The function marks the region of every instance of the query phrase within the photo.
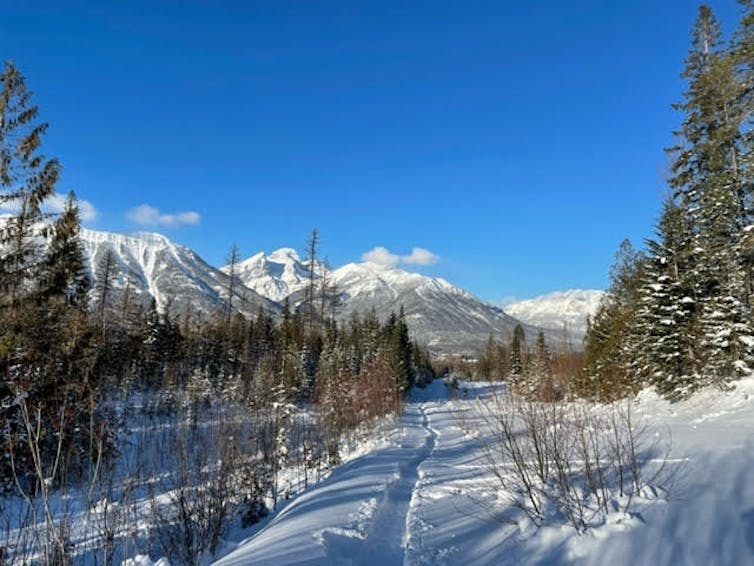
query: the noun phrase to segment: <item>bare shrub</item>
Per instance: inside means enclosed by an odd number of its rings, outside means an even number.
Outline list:
[[[537,526],[552,522],[566,522],[581,534],[615,512],[630,513],[643,489],[662,479],[669,452],[669,445],[658,455],[660,446],[649,440],[645,426],[635,422],[629,401],[604,405],[557,402],[547,403],[528,401],[505,394],[497,394],[480,403],[480,412],[487,433],[482,435],[482,449],[488,470],[492,473],[509,503],[520,510]],[[660,463],[651,469],[650,461]]]

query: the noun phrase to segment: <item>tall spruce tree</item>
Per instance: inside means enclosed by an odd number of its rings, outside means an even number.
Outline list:
[[[687,276],[697,291],[696,304],[698,309],[701,368],[697,386],[713,383],[723,387],[736,376],[750,372],[752,355],[751,346],[749,293],[742,242],[748,214],[746,169],[742,153],[742,127],[746,114],[741,103],[743,90],[736,71],[736,58],[723,46],[721,29],[711,9],[702,5],[692,36],[692,45],[683,75],[688,84],[684,102],[675,106],[686,114],[681,130],[677,133],[680,143],[670,150],[675,154],[671,183],[683,212],[691,224],[692,247],[697,257]]]
[[[29,291],[32,282],[36,277],[40,253],[35,235],[43,218],[42,205],[54,192],[62,168],[56,159],[49,159],[40,153],[42,138],[49,124],[38,122],[38,107],[32,103],[32,93],[28,90],[25,79],[12,63],[6,63],[3,71],[0,75],[0,205],[15,211],[10,217],[6,217],[0,226],[0,246],[4,247],[0,261],[0,301],[4,304],[13,304]]]
[[[661,394],[673,399],[681,398],[692,392],[697,385],[700,363],[697,298],[698,291],[690,277],[693,273],[696,256],[692,242],[691,228],[684,210],[671,198],[667,198],[656,231],[656,239],[647,241],[647,255],[639,293],[639,302],[637,315],[638,343],[636,368],[639,376],[645,381],[655,386]]]
[[[590,320],[585,340],[585,356],[584,367],[581,374],[575,383],[576,393],[584,397],[608,401],[620,398],[638,390],[642,385],[636,372],[635,355],[638,341],[637,326],[638,297],[644,262],[642,254],[636,252],[628,240],[623,240],[616,257],[616,262],[611,271],[611,284],[597,311]]]

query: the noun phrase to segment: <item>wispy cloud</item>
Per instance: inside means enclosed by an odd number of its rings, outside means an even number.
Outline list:
[[[50,213],[61,213],[65,208],[65,204],[68,196],[56,193],[44,200],[43,210]],[[92,222],[98,218],[99,213],[95,207],[91,202],[84,200],[77,200],[77,204],[80,218],[83,223]],[[17,214],[20,209],[20,202],[17,200],[10,200],[0,204],[0,212],[3,213]]]
[[[126,216],[132,222],[141,226],[156,226],[168,228],[176,228],[187,225],[196,225],[200,223],[201,217],[199,213],[191,211],[174,213],[162,213],[158,208],[145,204],[143,204],[129,211]]]
[[[369,262],[384,266],[395,267],[401,264],[408,265],[428,266],[436,264],[439,260],[439,256],[423,248],[414,247],[411,254],[401,256],[392,252],[385,247],[379,246],[362,255],[362,261]]]
[[[92,222],[98,218],[99,213],[91,202],[84,200],[77,200],[77,204],[79,211],[79,216],[82,223]],[[44,202],[46,206],[50,211],[57,213],[62,212],[65,208],[67,197],[59,194],[55,194]]]

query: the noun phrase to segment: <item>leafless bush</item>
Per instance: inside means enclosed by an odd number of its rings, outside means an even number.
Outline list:
[[[657,457],[660,447],[649,440],[645,425],[636,424],[629,401],[607,405],[589,405],[560,402],[546,403],[527,401],[508,395],[498,394],[480,403],[480,410],[487,434],[482,434],[482,447],[487,466],[511,504],[525,513],[534,524],[539,526],[552,521],[565,521],[580,533],[595,525],[597,521],[614,512],[631,513],[636,499],[645,487],[661,481],[669,453],[669,445]],[[659,464],[649,466],[650,460]]]
[[[197,429],[191,424],[184,426],[174,448],[178,460],[171,484],[164,495],[153,494],[150,500],[154,524],[158,527],[158,541],[165,555],[173,562],[190,565],[199,563],[202,558],[215,553],[228,525],[228,520],[235,497],[232,474],[238,458],[233,435],[229,433],[216,447],[211,436],[197,433]]]
[[[43,436],[47,431],[43,428],[41,410],[29,406],[22,395],[17,401],[23,425],[23,437],[32,465],[30,474],[23,478],[16,465],[14,442],[8,444],[9,454],[14,481],[18,492],[25,504],[28,512],[25,522],[32,539],[24,541],[21,550],[26,554],[39,557],[46,564],[64,565],[71,563],[70,524],[70,514],[56,509],[53,500],[53,486],[58,476],[62,461],[63,433],[59,432],[53,457],[48,461],[43,452]],[[58,430],[62,432],[66,408],[64,403],[60,410],[60,422]]]

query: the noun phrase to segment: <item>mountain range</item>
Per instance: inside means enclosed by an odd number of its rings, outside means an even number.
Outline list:
[[[369,262],[349,264],[327,273],[321,264],[315,264],[314,276],[318,283],[325,274],[339,300],[338,316],[342,319],[373,309],[383,319],[402,308],[410,331],[416,341],[427,346],[434,355],[472,355],[483,348],[490,335],[503,339],[510,336],[521,318],[528,338],[533,340],[539,327],[543,327],[551,344],[556,348],[564,341],[563,333],[558,324],[543,324],[544,307],[527,311],[538,315],[526,319],[521,309],[506,312],[443,280]],[[100,277],[103,258],[110,251],[116,266],[115,288],[122,294],[127,289],[143,301],[154,298],[158,308],[175,314],[188,312],[198,316],[210,316],[224,307],[230,286],[230,266],[213,267],[188,248],[177,244],[160,234],[140,233],[128,235],[82,230],[81,237],[89,268],[95,280]],[[285,300],[294,308],[301,303],[310,278],[309,265],[292,248],[284,248],[268,254],[259,253],[233,266],[233,272],[241,284],[234,283],[233,308],[245,315],[256,313],[260,308],[273,314],[279,313]],[[580,302],[567,294],[569,307],[562,312],[572,312]],[[553,296],[548,304],[552,307],[558,302]]]

